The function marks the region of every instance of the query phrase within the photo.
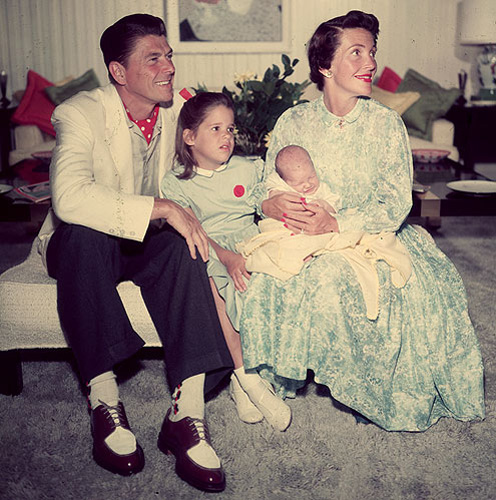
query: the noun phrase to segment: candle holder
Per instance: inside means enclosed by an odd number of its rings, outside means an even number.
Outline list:
[[[8,77],[6,72],[2,70],[0,73],[0,89],[2,97],[0,100],[1,107],[3,108],[7,108],[11,101],[6,97],[7,83]]]

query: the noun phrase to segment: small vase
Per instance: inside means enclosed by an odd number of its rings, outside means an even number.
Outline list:
[[[2,97],[0,101],[1,106],[4,108],[8,107],[11,101],[6,97],[7,81],[8,79],[7,74],[3,69],[0,73],[0,89]]]

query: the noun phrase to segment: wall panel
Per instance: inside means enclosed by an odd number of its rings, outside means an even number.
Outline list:
[[[24,88],[27,70],[31,68],[52,81],[58,81],[68,75],[78,76],[90,68],[94,68],[102,83],[108,80],[98,44],[100,35],[106,27],[122,16],[138,11],[165,17],[165,0],[51,0],[0,0],[0,70],[5,69],[9,75],[9,95],[14,90]],[[303,80],[308,74],[305,52],[305,44],[318,24],[323,21],[353,9],[359,9],[375,13],[381,22],[378,59],[379,71],[387,64],[402,76],[410,66],[445,86],[456,86],[458,70],[470,68],[469,57],[473,53],[455,46],[457,0],[291,0],[292,49],[288,55],[301,59],[294,79]],[[280,64],[280,54],[176,54],[175,59],[177,70],[176,87],[195,86],[200,82],[212,88],[219,88],[226,84],[231,87],[234,73],[249,71],[261,73],[272,63]]]
[[[122,16],[139,11],[164,17],[164,0],[143,0],[139,2],[127,0],[0,0],[0,70],[5,69],[9,75],[9,91],[25,88],[27,69],[32,69],[52,81],[60,80],[69,75],[78,76],[90,68],[94,68],[102,83],[107,81],[106,71],[99,47],[99,39],[104,29]]]

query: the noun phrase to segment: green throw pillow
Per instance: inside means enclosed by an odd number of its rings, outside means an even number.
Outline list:
[[[70,81],[64,85],[60,86],[45,87],[45,92],[53,103],[57,105],[70,97],[83,90],[91,90],[99,86],[99,81],[93,69],[90,69],[81,76]]]
[[[435,82],[429,79],[410,68],[396,90],[397,93],[401,92],[414,91],[419,93],[422,97],[403,113],[402,117],[406,125],[410,135],[427,140],[432,140],[432,125],[433,121],[444,116],[460,95],[460,90],[455,88],[449,89],[445,89]]]

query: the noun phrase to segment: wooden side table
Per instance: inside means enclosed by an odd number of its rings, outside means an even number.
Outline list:
[[[8,194],[0,196],[0,223],[5,222],[9,222],[28,223],[39,229],[45,218],[51,206],[50,200],[37,203],[26,201]]]
[[[430,186],[429,190],[424,193],[413,193],[413,204],[410,216],[423,218],[427,225],[434,228],[441,226],[441,218],[447,216],[496,216],[496,194],[478,195],[456,192],[449,188],[447,184],[452,181],[463,180],[487,180],[482,176],[460,164],[449,159],[445,159],[437,164],[414,164],[415,170],[415,178],[418,183]]]
[[[12,148],[11,123],[11,118],[17,108],[17,105],[11,103],[8,107],[0,107],[0,175],[5,176],[8,170],[8,156]]]
[[[466,104],[467,105],[454,105],[449,111],[446,118],[454,123],[455,127],[454,145],[458,148],[460,155],[465,167],[473,171],[474,163],[496,162],[495,130],[496,118],[496,101],[494,105],[483,106]]]

